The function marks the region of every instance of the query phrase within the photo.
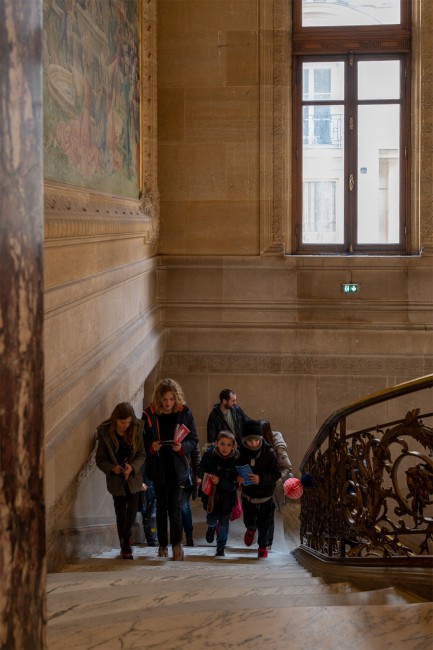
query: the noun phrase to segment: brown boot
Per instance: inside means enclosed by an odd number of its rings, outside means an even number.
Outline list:
[[[172,546],[172,548],[173,558],[172,556],[173,561],[183,561],[184,557],[183,548],[182,550],[182,546],[180,543]]]

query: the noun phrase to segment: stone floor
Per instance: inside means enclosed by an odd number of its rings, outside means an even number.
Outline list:
[[[204,538],[206,527],[200,503],[193,506],[196,546],[185,548],[185,562],[157,559],[155,549],[142,545],[134,547],[135,561],[119,560],[117,548],[95,556],[75,565],[70,565],[61,573],[48,575],[48,650],[175,650],[227,649],[270,650],[323,650],[426,649],[433,646],[433,603],[419,603],[408,594],[391,589],[358,592],[349,584],[326,585],[299,566],[291,553],[296,534],[284,534],[281,515],[276,517],[276,540],[267,559],[257,559],[257,544],[247,549],[243,542],[244,527],[241,520],[232,523],[226,558],[215,558],[215,544],[209,545]]]

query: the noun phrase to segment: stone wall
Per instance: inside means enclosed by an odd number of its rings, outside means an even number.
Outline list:
[[[161,0],[158,5],[158,61],[159,177],[161,196],[161,261],[158,273],[158,293],[167,334],[167,347],[159,372],[181,380],[204,440],[207,415],[221,388],[234,387],[240,403],[251,416],[266,417],[286,436],[293,462],[297,464],[323,420],[346,401],[433,370],[432,309],[433,304],[432,211],[432,120],[431,73],[433,4],[427,2],[413,3],[414,44],[412,109],[413,119],[412,162],[411,257],[401,258],[292,256],[290,234],[290,77],[290,2],[260,0],[198,3]],[[349,281],[361,283],[361,292],[355,296],[343,296],[339,285]]]
[[[94,467],[95,427],[111,413],[115,405],[122,401],[130,401],[141,416],[144,379],[159,360],[164,350],[164,329],[161,325],[156,286],[157,245],[159,226],[159,205],[156,160],[156,6],[154,0],[142,0],[141,6],[141,104],[142,194],[135,199],[114,197],[103,191],[95,192],[51,182],[45,182],[45,316],[44,325],[46,382],[45,399],[46,485],[48,565],[50,570],[60,567],[67,560],[107,544],[116,544],[112,499],[107,493],[104,475]]]

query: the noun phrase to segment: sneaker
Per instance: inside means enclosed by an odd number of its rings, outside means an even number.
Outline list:
[[[272,550],[272,544],[268,544],[267,546],[267,550],[269,551]]]
[[[168,557],[168,549],[169,548],[160,546],[158,549],[157,556],[158,557]]]
[[[187,538],[186,542],[186,546],[190,547],[194,547],[194,542],[193,538]]]
[[[225,552],[224,548],[217,548],[216,552],[216,556],[219,557],[223,557],[225,556]]]
[[[206,540],[208,543],[212,543],[214,541],[215,533],[215,528],[213,527],[208,527],[206,534]]]
[[[261,548],[261,546],[258,550],[258,558],[267,558],[268,556],[268,552],[267,548]]]
[[[249,547],[253,544],[255,535],[255,531],[253,530],[247,529],[244,535],[244,542],[247,547]]]

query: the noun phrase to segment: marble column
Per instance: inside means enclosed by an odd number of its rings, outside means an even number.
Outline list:
[[[45,522],[43,484],[43,365],[42,338],[43,312],[43,206],[42,47],[42,0],[1,0],[0,5],[0,576],[0,647],[12,650],[30,649],[39,650],[45,647],[46,598],[45,593]]]

